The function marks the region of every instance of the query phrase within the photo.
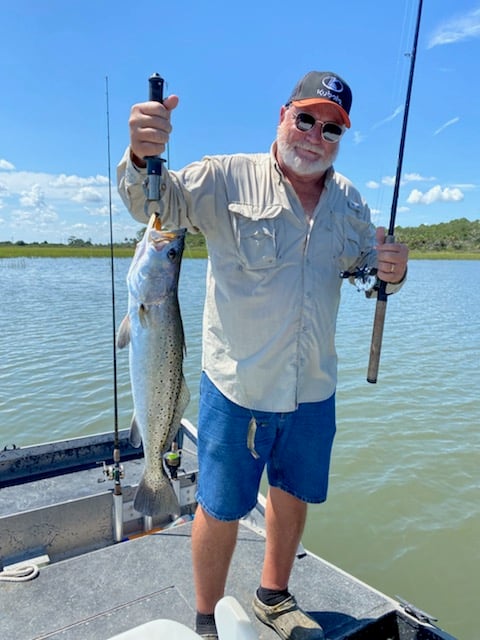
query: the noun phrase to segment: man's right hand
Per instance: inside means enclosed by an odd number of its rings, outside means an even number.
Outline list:
[[[131,158],[135,165],[142,167],[146,167],[145,157],[161,155],[165,151],[165,147],[172,129],[170,118],[171,111],[177,107],[179,99],[175,94],[164,99],[163,103],[152,101],[136,104],[132,107],[129,120]]]

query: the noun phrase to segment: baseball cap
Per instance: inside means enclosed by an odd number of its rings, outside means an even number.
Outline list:
[[[311,71],[304,76],[296,85],[291,95],[286,104],[293,104],[298,107],[307,106],[322,103],[334,104],[338,109],[347,128],[351,126],[349,115],[352,102],[352,95],[351,90],[347,83],[339,76],[332,72],[327,72]]]

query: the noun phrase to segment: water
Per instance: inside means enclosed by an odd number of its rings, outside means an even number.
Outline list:
[[[336,340],[339,354],[338,427],[332,466],[329,500],[323,505],[311,507],[304,542],[308,548],[391,596],[399,595],[439,618],[439,624],[461,640],[477,640],[480,636],[475,614],[479,591],[480,559],[479,423],[480,289],[480,262],[412,261],[407,286],[388,302],[378,384],[372,385],[365,381],[375,303],[345,284]],[[109,261],[104,259],[24,259],[0,261],[0,447],[14,444],[18,446],[92,433],[113,430],[112,320]],[[200,358],[201,322],[206,261],[183,260],[180,294],[187,343],[186,376],[193,397],[185,416],[196,423]],[[117,353],[120,428],[128,428],[132,412],[127,351]],[[118,259],[115,265],[117,327],[126,309],[125,277],[130,260]]]

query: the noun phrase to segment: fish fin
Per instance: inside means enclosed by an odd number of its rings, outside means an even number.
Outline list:
[[[148,328],[148,309],[144,304],[140,304],[138,310],[138,315],[139,321],[142,327],[144,328]]]
[[[170,435],[166,442],[164,451],[168,451],[180,428],[183,415],[190,400],[190,391],[182,374],[180,389],[177,399],[177,401],[171,422]]]
[[[175,516],[179,516],[181,511],[177,497],[170,481],[166,475],[162,475],[159,482],[151,482],[144,476],[141,480],[137,489],[134,501],[134,509],[140,513],[151,516],[168,515]]]
[[[117,336],[117,348],[121,349],[125,347],[129,344],[130,340],[130,318],[128,313],[123,319],[120,325]]]
[[[129,438],[130,443],[133,447],[138,448],[142,445],[142,439],[140,430],[138,425],[136,419],[135,415],[133,415],[130,427]]]

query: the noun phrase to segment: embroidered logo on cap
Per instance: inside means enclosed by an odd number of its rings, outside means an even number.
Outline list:
[[[333,76],[326,76],[328,77],[322,79],[322,84],[328,89],[337,92],[342,92],[344,88],[342,83],[337,77]]]

